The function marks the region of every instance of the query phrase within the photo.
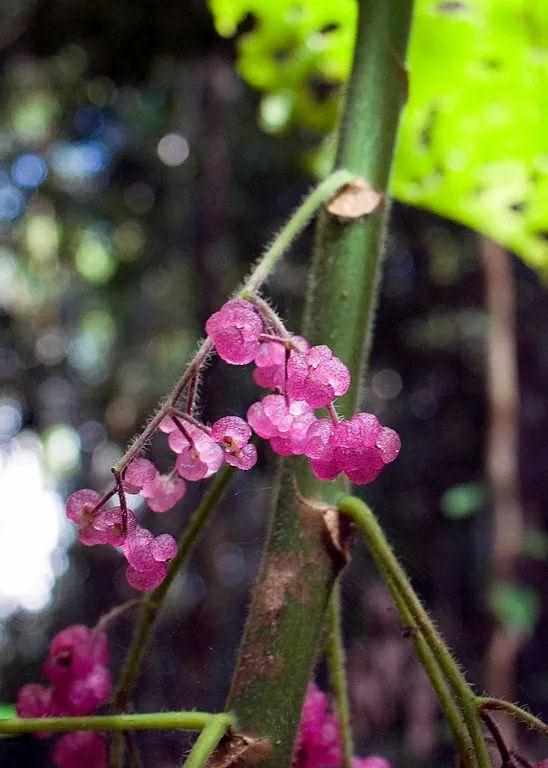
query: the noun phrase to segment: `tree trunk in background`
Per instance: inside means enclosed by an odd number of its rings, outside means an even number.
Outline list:
[[[496,244],[484,238],[481,248],[481,258],[484,270],[488,319],[487,344],[487,386],[489,422],[486,458],[486,469],[491,492],[493,516],[490,580],[491,588],[503,583],[512,585],[516,578],[516,570],[522,548],[523,528],[519,476],[519,388],[516,343],[516,295],[511,256]],[[491,695],[513,701],[516,697],[516,660],[524,636],[499,622],[495,626],[487,654],[485,686]],[[515,721],[505,717],[498,726],[511,745],[515,736]]]

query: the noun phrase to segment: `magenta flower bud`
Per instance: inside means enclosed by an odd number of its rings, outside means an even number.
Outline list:
[[[54,765],[58,768],[107,768],[108,753],[105,737],[95,732],[77,731],[63,735],[59,738],[53,751],[52,758]]]

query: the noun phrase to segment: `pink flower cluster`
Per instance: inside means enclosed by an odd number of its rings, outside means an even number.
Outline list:
[[[347,366],[325,345],[311,346],[301,337],[273,334],[255,305],[245,300],[237,299],[228,302],[207,320],[206,329],[220,357],[228,363],[240,365],[255,361],[254,380],[258,385],[276,391],[250,406],[246,419],[257,435],[270,441],[271,448],[280,455],[305,455],[310,459],[312,471],[321,479],[332,480],[343,472],[355,484],[371,483],[386,465],[396,458],[400,449],[400,438],[394,430],[382,426],[373,414],[358,413],[349,420],[338,420],[332,402],[347,392],[352,381]],[[317,418],[314,410],[327,407],[330,418]]]
[[[340,768],[342,761],[342,749],[341,738],[337,719],[330,709],[327,697],[315,684],[309,684],[302,712],[294,760],[294,768]],[[390,763],[385,759],[378,756],[370,756],[363,758],[357,757],[353,758],[353,768],[390,768]]]
[[[112,688],[110,672],[108,668],[109,655],[106,633],[81,625],[73,625],[63,630],[53,638],[43,668],[43,673],[51,685],[46,686],[34,683],[23,686],[18,693],[16,708],[19,716],[29,718],[90,715],[109,701]],[[104,737],[96,733],[75,732],[61,737],[56,744],[53,754],[53,761],[58,768],[80,768],[87,765],[102,768],[107,765],[107,750]]]
[[[305,455],[310,461],[312,470],[320,479],[331,480],[343,472],[355,484],[370,483],[399,454],[400,442],[397,432],[381,425],[373,414],[360,413],[347,420],[338,420],[332,401],[348,392],[351,381],[349,370],[326,345],[311,346],[304,338],[290,335],[279,321],[249,301],[238,299],[228,302],[207,320],[206,330],[220,357],[231,364],[242,365],[255,361],[254,378],[257,384],[274,391],[248,408],[247,421],[236,416],[225,416],[209,427],[187,413],[171,408],[165,409],[155,428],[165,434],[176,461],[171,472],[162,475],[150,460],[137,456],[126,466],[116,487],[103,496],[90,489],[78,490],[69,497],[66,507],[67,516],[77,525],[81,543],[86,545],[109,544],[119,549],[127,561],[127,581],[136,590],[149,591],[158,586],[166,576],[168,563],[176,554],[175,540],[168,534],[156,536],[138,524],[125,499],[125,494],[140,494],[152,512],[162,514],[173,508],[185,495],[188,482],[210,478],[225,463],[242,470],[250,470],[257,462],[257,449],[250,441],[253,432],[269,441],[273,450],[282,456]],[[320,408],[326,408],[330,418],[318,418],[315,411]],[[106,504],[117,493],[118,505]]]

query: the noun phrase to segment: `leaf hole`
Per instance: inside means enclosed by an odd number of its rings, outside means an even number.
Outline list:
[[[437,6],[437,10],[442,13],[457,13],[469,10],[465,2],[460,2],[457,0],[447,0],[444,2],[440,2]]]
[[[332,22],[327,24],[320,28],[319,32],[323,35],[327,35],[332,33],[340,29],[340,24],[337,22]]]

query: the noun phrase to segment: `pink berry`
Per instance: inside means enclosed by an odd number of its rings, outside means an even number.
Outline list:
[[[387,427],[382,427],[376,439],[376,447],[380,450],[382,458],[385,464],[393,462],[400,452],[401,442],[398,433]]]
[[[103,666],[96,664],[89,673],[82,678],[76,679],[65,686],[56,686],[54,697],[60,710],[72,716],[80,716],[91,714],[109,701],[112,691],[111,675],[109,669]]]
[[[352,768],[391,768],[391,765],[388,760],[380,756],[374,755],[364,757],[354,757],[352,761]]]
[[[97,543],[102,543],[109,544],[115,547],[121,546],[129,532],[135,529],[137,524],[135,516],[131,510],[127,510],[126,525],[126,529],[124,532],[123,515],[121,506],[103,508],[96,517],[90,529],[80,535],[80,540],[82,544]]]
[[[297,455],[303,453],[306,443],[308,430],[315,420],[314,412],[305,401],[294,401],[287,404],[284,395],[268,395],[259,402],[251,405],[248,411],[247,416],[250,425],[259,436],[270,440],[272,449],[281,455]]]
[[[163,534],[156,537],[152,543],[151,548],[151,554],[154,560],[158,562],[166,562],[172,560],[175,556],[177,552],[177,544],[174,538],[168,534]]]
[[[153,480],[145,483],[141,491],[141,495],[146,499],[149,507],[153,512],[160,513],[166,512],[175,506],[184,496],[186,492],[186,484],[183,479],[169,475],[165,475],[157,474]]]
[[[249,444],[249,440],[252,434],[252,430],[245,420],[238,417],[229,417],[222,418],[213,424],[211,433],[214,440],[220,445],[224,452],[224,459],[229,464],[243,470],[249,470],[254,466],[257,460],[257,452],[255,446]]]
[[[159,585],[163,580],[167,572],[166,563],[175,556],[177,549],[175,540],[168,534],[164,534],[155,538],[150,531],[139,527],[132,535],[128,537],[122,549],[129,565],[126,573],[128,582],[131,586],[140,591],[149,591]]]
[[[31,683],[22,687],[17,694],[16,709],[18,716],[24,718],[35,718],[51,716],[53,714],[52,709],[52,688],[37,684]]]
[[[167,573],[167,569],[164,563],[156,563],[156,568],[145,571],[138,571],[129,565],[126,571],[126,577],[129,585],[138,591],[145,592],[151,591],[162,583]]]
[[[87,489],[81,489],[70,495],[66,503],[66,513],[68,518],[79,526],[85,526],[89,524],[92,516],[91,513],[99,502],[101,497],[98,493],[93,490]]]
[[[335,449],[334,454],[341,471],[345,472],[352,482],[359,485],[367,484],[373,481],[383,469],[384,464],[380,450],[374,445],[380,426],[377,419],[369,414],[357,414],[348,421],[340,422],[336,428],[334,438]]]
[[[145,483],[153,480],[157,473],[156,469],[152,462],[144,458],[139,457],[134,459],[126,468],[123,475],[123,487],[126,492],[130,494],[134,494],[139,493]]]
[[[65,685],[77,679],[83,678],[97,665],[104,666],[108,665],[108,646],[105,632],[98,632],[83,625],[72,625],[59,632],[51,641],[49,651],[43,669],[45,676],[56,686]]]
[[[107,768],[107,746],[105,738],[100,734],[92,732],[76,731],[64,735],[58,739],[52,754],[53,764],[59,768]]]
[[[208,477],[215,473],[220,467],[224,460],[223,450],[212,438],[200,429],[193,427],[189,432],[193,441],[193,446],[185,447],[181,452],[176,463],[176,469],[180,476],[187,480],[193,481],[203,479]]]
[[[170,431],[168,435],[168,443],[171,450],[175,453],[179,454],[191,446],[190,440],[182,433],[182,431],[177,428],[173,431]]]
[[[261,343],[254,360],[256,367],[253,373],[254,381],[261,387],[278,391],[283,392],[285,388],[285,378],[286,350],[283,344],[269,341]]]
[[[347,367],[335,356],[330,348],[325,345],[312,347],[304,353],[295,351],[291,352],[287,366],[287,393],[291,399],[304,400],[314,408],[325,407],[336,397],[343,395],[348,391],[351,381],[350,374]]]
[[[339,768],[342,757],[341,743],[338,725],[335,717],[329,709],[327,696],[313,684],[309,684],[301,717],[294,764],[295,768]]]
[[[259,338],[263,331],[263,323],[254,306],[249,302],[239,299],[228,302],[217,312],[210,316],[206,324],[206,330],[214,345],[220,357],[228,363],[239,365],[247,364],[253,360],[259,349]]]

